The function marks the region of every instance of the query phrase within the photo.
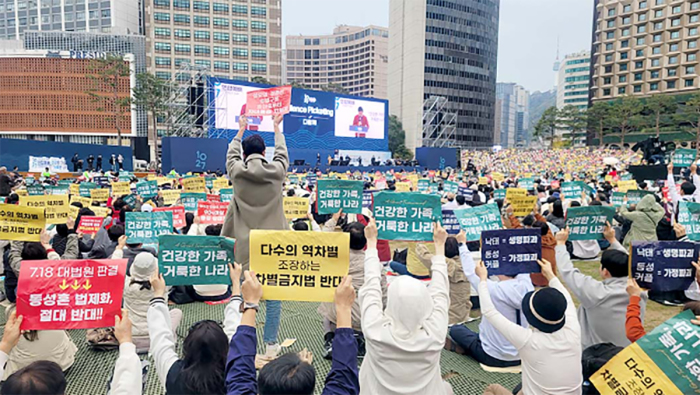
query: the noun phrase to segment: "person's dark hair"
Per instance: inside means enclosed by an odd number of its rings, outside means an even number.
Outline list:
[[[209,236],[219,236],[221,233],[222,228],[222,224],[216,224],[214,225],[210,225],[205,228],[205,234]]]
[[[274,360],[263,367],[258,376],[258,391],[260,395],[309,395],[313,394],[316,381],[315,370],[313,366],[301,360],[296,353],[287,353]]]
[[[206,320],[198,322],[193,325],[183,343],[183,365],[180,374],[186,391],[191,394],[226,394],[224,375],[229,342],[227,336],[219,325],[215,321]]]
[[[534,216],[530,214],[530,215],[525,216],[522,221],[523,226],[532,227],[536,221],[536,220]]]
[[[453,258],[459,256],[459,245],[455,237],[451,236],[446,239],[445,246],[445,257],[448,258]]]
[[[308,225],[305,221],[301,220],[303,221],[295,221],[292,227],[294,231],[308,231],[309,229]]]
[[[10,375],[3,385],[0,394],[5,395],[64,395],[66,388],[66,384],[65,376],[60,366],[54,362],[46,361],[36,361]]]
[[[40,242],[26,242],[23,247],[23,249],[21,254],[22,260],[47,260],[47,251]]]
[[[581,205],[581,203],[577,201],[573,201],[570,203],[570,207],[580,207]]]
[[[464,196],[462,195],[457,195],[455,198],[456,201],[460,206],[465,204],[466,200]]]
[[[359,107],[358,108],[358,112],[363,112],[363,108],[361,106]]]
[[[55,228],[58,235],[65,238],[66,237],[68,236],[68,232],[69,232],[68,228],[66,224],[57,224]]]
[[[495,201],[498,207],[499,211],[499,212],[503,212],[502,211],[504,204],[504,199],[495,199]]]
[[[365,248],[367,241],[364,231],[365,227],[366,226],[359,222],[353,222],[346,225],[343,230],[350,234],[350,248],[354,250],[361,250]]]
[[[109,239],[113,242],[117,242],[120,237],[125,234],[124,226],[120,225],[114,225],[109,228],[107,232]]]
[[[629,272],[628,261],[629,256],[625,253],[617,250],[607,250],[602,254],[601,261],[601,266],[609,271],[612,277],[627,277]]]
[[[5,203],[8,204],[18,204],[19,200],[19,195],[15,193],[11,193],[7,198]]]
[[[296,193],[297,192],[293,189],[289,189],[287,192],[287,196],[290,197],[294,197]]]
[[[685,196],[686,195],[691,195],[695,193],[696,189],[695,185],[690,182],[686,181],[681,184],[681,189]]]
[[[120,197],[121,198],[117,198],[113,203],[113,206],[114,210],[119,211],[125,206],[128,204]]]
[[[683,311],[687,310],[691,310],[695,316],[700,316],[700,301],[690,301],[685,303],[683,307]]]
[[[194,213],[188,212],[185,215],[185,219],[186,225],[182,230],[182,234],[187,234],[193,223],[195,217]]]
[[[82,203],[80,202],[73,202],[69,205],[75,206],[73,207],[78,207],[80,209],[84,208],[83,207]]]
[[[592,200],[594,201],[591,201],[589,205],[592,206],[602,206],[602,202],[601,202],[597,200]]]
[[[533,223],[532,227],[535,228],[540,228],[541,230],[541,234],[542,236],[547,235],[549,231],[549,227],[547,223],[545,222],[539,221],[537,221]]]
[[[253,154],[263,154],[265,150],[265,143],[262,137],[258,134],[254,134],[245,138],[242,142],[243,153],[246,157]]]
[[[126,207],[125,205],[121,211],[120,209],[119,217],[119,221],[123,224],[125,224],[125,216],[127,212],[132,212],[133,210],[130,206],[126,205]]]
[[[644,181],[638,183],[640,189],[646,189],[647,187],[647,183]]]
[[[90,209],[85,207],[79,210],[78,216],[95,216],[95,212]]]
[[[554,201],[552,211],[552,215],[557,218],[564,218],[564,214],[563,205],[561,200],[558,199]]]

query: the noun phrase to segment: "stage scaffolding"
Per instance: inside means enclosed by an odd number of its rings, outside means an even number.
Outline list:
[[[423,102],[422,126],[423,124],[422,136],[417,136],[418,140],[416,146],[431,147],[454,147],[455,143],[454,139],[456,131],[457,121],[457,113],[448,108],[448,102],[447,98],[440,96],[431,96]]]

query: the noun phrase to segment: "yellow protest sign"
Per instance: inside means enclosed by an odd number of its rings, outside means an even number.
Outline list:
[[[514,198],[519,197],[523,197],[527,196],[527,190],[523,188],[507,188],[506,191],[506,200],[507,198],[509,202],[510,201]]]
[[[105,188],[100,188],[102,189],[94,189],[90,190],[91,199],[96,202],[106,202],[109,198],[110,194],[110,190]]]
[[[206,180],[202,177],[189,177],[191,178],[186,178],[181,181],[183,187],[183,191],[189,193],[206,193]]]
[[[46,224],[44,212],[44,208],[9,204],[0,204],[0,240],[5,240],[35,242],[39,242],[41,233],[44,229]]]
[[[82,204],[83,207],[88,207],[92,205],[92,198],[82,197],[78,195],[72,195],[70,198],[70,203],[78,202]]]
[[[111,184],[112,192],[111,192],[113,197],[120,197],[131,194],[130,182],[112,182]]]
[[[77,207],[72,205],[69,205],[68,210],[69,208],[69,217],[75,220],[79,214],[80,208]]]
[[[604,179],[604,180],[608,182],[612,182],[613,181],[613,177],[610,175],[606,175]]]
[[[407,177],[408,180],[411,184],[414,189],[417,189],[419,176],[416,174],[409,174]]]
[[[479,177],[478,180],[478,184],[481,185],[487,185],[488,183],[489,182],[487,177]]]
[[[28,191],[25,189],[18,189],[14,191],[18,196],[28,196]]]
[[[96,207],[94,206],[89,208],[96,214],[94,215],[100,217],[104,218],[107,217],[111,213],[110,209],[103,207]]]
[[[159,186],[167,184],[172,184],[175,180],[171,178],[165,177],[156,177],[155,180],[157,181],[157,185]]]
[[[302,197],[284,197],[283,204],[284,208],[285,216],[288,219],[305,218],[309,210],[309,199]]]
[[[212,181],[212,188],[213,190],[217,190],[229,188],[229,180],[225,178],[218,178]]]
[[[45,196],[29,196],[20,198],[20,205],[45,209],[45,218],[47,224],[65,224],[69,214],[69,204],[67,195],[47,195]]]
[[[70,195],[77,196],[79,196],[80,195],[79,190],[79,184],[76,184],[74,183],[69,185],[69,191]]]
[[[513,208],[513,215],[517,217],[523,217],[528,215],[532,213],[534,207],[537,200],[536,196],[521,196],[508,199],[508,201],[512,206]]]
[[[324,302],[333,302],[335,289],[340,284],[342,277],[347,275],[349,264],[349,233],[340,233],[251,230],[250,235],[250,269],[255,272],[262,285],[265,299],[270,300]]]
[[[172,205],[176,203],[180,198],[181,194],[181,190],[162,190],[161,192],[163,199],[163,204],[166,205]]]
[[[493,172],[491,174],[494,181],[500,182],[504,181],[505,178],[503,174],[498,172]]]
[[[621,192],[626,192],[630,190],[637,190],[637,182],[634,180],[627,180],[625,181],[619,181],[617,187],[618,185],[618,191]]]
[[[411,190],[411,184],[408,182],[396,182],[395,185],[396,188],[396,192],[410,192]]]

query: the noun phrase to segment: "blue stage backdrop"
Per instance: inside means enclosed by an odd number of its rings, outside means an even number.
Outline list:
[[[292,92],[290,113],[285,115],[282,127],[288,147],[294,149],[325,150],[348,149],[362,151],[388,151],[388,101],[384,100],[293,88]],[[241,81],[213,78],[209,78],[209,116],[209,138],[223,138],[229,141],[237,134],[239,117],[245,112],[246,93],[253,90],[267,88],[271,86]],[[268,146],[273,146],[274,140],[272,117],[249,117],[249,125],[247,135],[251,133],[260,133]]]
[[[226,156],[228,145],[228,141],[221,139],[193,138],[174,137],[166,137],[162,139],[162,170],[164,174],[175,168],[178,173],[213,171],[218,169],[225,173]]]
[[[124,168],[129,171],[133,171],[132,156],[132,150],[130,147],[69,143],[45,141],[10,139],[0,139],[0,166],[4,166],[11,170],[14,166],[18,167],[20,171],[29,171],[29,156],[42,157],[61,157],[65,158],[69,171],[73,171],[73,166],[71,160],[74,154],[78,153],[80,158],[84,161],[83,169],[87,169],[87,164],[86,160],[89,155],[94,155],[96,159],[99,154],[103,157],[102,167],[106,169],[110,169],[109,160],[112,154],[118,155],[121,154],[124,158]]]
[[[458,150],[455,148],[443,148],[421,147],[416,149],[416,158],[421,166],[430,169],[443,169],[446,167],[456,168],[457,164],[457,158]]]

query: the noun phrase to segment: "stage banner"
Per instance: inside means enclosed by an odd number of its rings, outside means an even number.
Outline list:
[[[377,224],[379,239],[384,240],[433,241],[433,223],[442,220],[441,202],[439,196],[415,193],[380,192],[374,195],[374,207],[373,214]]]
[[[65,224],[69,215],[69,200],[67,195],[45,195],[43,196],[26,196],[20,197],[20,205],[30,207],[41,208],[45,208],[45,219],[47,224]]]
[[[631,255],[630,273],[637,281],[640,287],[658,292],[685,291],[695,280],[695,270],[691,263],[697,260],[698,254],[695,242],[663,241],[655,242],[633,242],[631,248]]]
[[[532,213],[535,207],[535,205],[538,199],[537,196],[518,196],[520,197],[508,198],[508,202],[513,208],[513,215],[517,217],[524,217]]]
[[[342,208],[344,213],[349,214],[360,214],[362,211],[362,199],[364,184],[362,181],[338,180],[322,179],[318,180],[317,191],[317,208],[318,214],[332,214],[336,213]]]
[[[688,167],[692,165],[695,160],[696,156],[696,150],[683,148],[679,148],[674,151],[672,158],[672,161],[675,167]]]
[[[80,221],[78,227],[78,232],[81,232],[85,234],[96,234],[100,229],[102,225],[103,221],[103,217],[93,216],[81,216]]]
[[[10,204],[0,204],[0,240],[39,242],[41,233],[44,229],[46,224],[44,208],[38,207],[32,207]]]
[[[534,180],[531,176],[526,178],[522,178],[518,180],[518,187],[523,189],[530,190],[534,189]]]
[[[284,207],[285,216],[287,219],[291,219],[306,218],[309,211],[309,199],[302,197],[284,197],[283,203]]]
[[[530,229],[514,229],[483,231],[481,242],[481,258],[488,270],[488,275],[504,275],[512,277],[522,273],[539,273],[541,270],[537,260],[541,259],[541,232],[539,228]]]
[[[647,195],[654,195],[654,193],[652,192],[647,191],[643,190],[628,190],[630,191],[626,192],[627,202],[628,206],[632,205],[636,205]]]
[[[290,108],[292,86],[280,86],[271,88],[255,90],[251,91],[246,94],[246,116],[251,117],[255,116],[257,117],[270,116],[289,113]]]
[[[153,212],[171,212],[173,217],[173,227],[177,229],[185,228],[186,224],[186,215],[185,210],[183,206],[173,206],[169,207],[154,207]]]
[[[103,203],[107,202],[110,196],[110,190],[106,188],[101,188],[97,189],[92,189],[90,192],[90,196],[93,201]]]
[[[51,173],[67,173],[69,172],[66,161],[64,157],[39,157],[29,156],[29,162],[28,166],[30,172],[34,172],[41,173],[48,167]]]
[[[502,199],[500,200],[506,199],[506,189],[496,189],[493,194],[495,200]],[[511,187],[510,189],[512,189]]]
[[[140,243],[149,244],[154,244],[158,242],[158,237],[163,234],[168,234],[173,232],[173,215],[169,212],[127,212],[125,216],[126,221],[125,232],[129,244],[136,244]]]
[[[697,351],[700,346],[700,329],[689,321],[695,318],[689,309],[664,322],[640,339],[625,348],[612,358],[599,370],[591,376],[590,380],[602,395],[636,394],[651,395],[659,394],[668,395],[687,395],[700,393],[698,378],[700,374],[700,359]]]
[[[233,200],[234,192],[232,188],[225,188],[219,190],[219,194],[221,202],[230,202]]]
[[[126,258],[117,260],[47,260],[37,261],[31,260],[22,262],[17,289],[17,315],[23,316],[21,330],[54,330],[99,328],[113,326],[115,321],[114,317],[120,315],[127,262]]]
[[[686,233],[689,240],[696,241],[700,241],[700,203],[690,202],[682,200],[678,201],[679,207],[678,215],[677,219],[679,223],[685,227]]]
[[[201,224],[223,224],[228,209],[229,203],[223,202],[199,201],[197,209],[197,215],[199,218]]]
[[[79,184],[78,183],[79,196],[87,198],[91,198],[91,190],[98,188],[97,184],[96,184],[92,182],[83,182]]]
[[[161,194],[163,198],[163,204],[165,205],[170,206],[177,203],[181,196],[181,191],[179,190],[163,190],[162,189]]]
[[[466,232],[467,241],[477,241],[481,240],[481,235],[483,231],[501,229],[503,226],[500,212],[496,203],[488,204],[469,208],[453,210],[462,230]]]
[[[250,269],[255,272],[263,287],[263,296],[268,300],[322,302],[333,302],[335,289],[349,272],[349,234],[342,232],[333,233],[257,230],[250,230]]]
[[[568,226],[570,231],[569,240],[573,241],[578,240],[600,240],[604,238],[603,233],[607,222],[612,223],[612,219],[616,211],[614,207],[604,206],[584,206],[582,207],[571,207],[567,210],[566,221],[566,226]]]
[[[637,190],[637,182],[634,180],[631,180],[627,181],[621,181],[617,182],[618,192],[627,192],[630,190]]]
[[[626,193],[622,192],[613,192],[612,195],[611,200],[611,204],[615,207],[621,207],[624,203],[624,199],[626,195]]]
[[[206,201],[206,193],[182,193],[180,199],[180,200],[184,207],[186,211],[191,212],[197,212],[197,206],[199,201]]]
[[[155,198],[158,192],[158,187],[157,183],[154,179],[153,181],[143,181],[136,183],[136,193],[141,196],[144,201]]]
[[[444,227],[448,234],[455,235],[459,233],[461,229],[457,218],[453,210],[442,210],[442,226]]]
[[[161,235],[158,239],[159,243],[158,264],[167,286],[217,284],[231,284],[228,268],[228,264],[234,261],[233,251],[234,239],[216,236]]]
[[[183,188],[183,192],[188,193],[206,193],[206,182],[204,178],[195,176],[196,177],[191,177],[182,179],[181,182]]]
[[[584,191],[588,193],[593,189],[585,183],[581,181],[573,181],[571,182],[565,182],[561,184],[561,191],[565,199],[573,200],[577,199],[581,199],[582,194]]]
[[[449,193],[457,194],[459,186],[460,185],[456,182],[452,181],[445,181],[443,187],[444,192]]]
[[[111,185],[111,192],[112,196],[116,198],[131,194],[130,182],[112,182]]]

